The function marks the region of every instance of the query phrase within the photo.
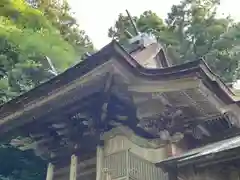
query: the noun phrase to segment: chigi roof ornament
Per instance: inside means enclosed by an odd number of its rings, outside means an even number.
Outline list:
[[[129,31],[125,30],[125,34],[129,37],[128,44],[125,44],[124,47],[133,58],[142,66],[146,68],[150,68],[152,69],[170,67],[172,64],[171,60],[169,60],[166,56],[166,52],[163,45],[159,42],[158,42],[156,37],[153,34],[149,33],[141,33],[138,29],[133,19],[128,11],[126,10],[129,19],[132,26],[133,31],[134,35],[129,32]]]
[[[125,29],[125,33],[129,34],[128,35],[129,37],[130,35],[131,39],[129,39],[129,44],[137,44],[141,46],[146,47],[150,45],[150,44],[157,43],[157,40],[155,36],[151,34],[143,33],[140,32],[137,27],[136,24],[132,18],[128,10],[126,10],[128,16],[130,20],[132,26],[134,30],[135,36],[131,34],[131,33],[126,30]]]

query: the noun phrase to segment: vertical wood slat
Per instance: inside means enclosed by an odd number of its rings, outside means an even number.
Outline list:
[[[96,180],[102,180],[102,174],[103,164],[104,156],[103,147],[99,146],[97,146],[97,169],[96,176]]]
[[[123,151],[109,155],[104,157],[104,166],[107,170],[107,174],[111,175],[111,179],[116,179],[123,178],[127,180],[168,180],[168,176],[167,173],[164,173],[161,168],[157,167],[152,163],[147,161],[136,155],[127,150]]]
[[[132,179],[143,180],[168,180],[168,176],[163,172],[161,168],[156,167],[154,164],[147,161],[129,152],[129,161],[128,165],[130,170],[130,177],[134,178]]]
[[[54,166],[52,163],[48,163],[47,173],[46,178],[46,180],[53,180]]]
[[[120,152],[109,155],[104,158],[104,167],[107,171],[108,174],[110,174],[112,179],[120,178],[121,177],[125,177],[127,172],[126,152],[127,151],[122,151],[124,152]]]
[[[129,180],[129,171],[130,173],[129,168],[129,161],[130,163],[129,156],[129,150],[127,150],[126,153],[126,180]]]
[[[78,165],[77,160],[77,156],[76,155],[72,155],[71,157],[70,172],[69,180],[77,180],[77,163]]]

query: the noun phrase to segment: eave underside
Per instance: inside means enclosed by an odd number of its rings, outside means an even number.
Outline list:
[[[112,59],[112,58],[117,59],[118,62],[124,66],[124,69],[132,73],[133,74],[149,81],[156,80],[163,80],[178,79],[191,74],[195,76],[196,74],[202,78],[206,86],[218,96],[224,98],[227,103],[233,103],[237,99],[227,86],[216,76],[215,76],[203,61],[193,61],[180,65],[167,68],[159,69],[148,69],[144,68],[129,54],[116,42],[114,40],[100,51],[89,57],[84,61],[71,68],[47,82],[46,82],[24,94],[1,106],[0,105],[0,110],[1,114],[0,119],[20,109],[25,108],[25,106],[40,99],[50,95],[52,93],[56,93],[56,90],[60,90],[74,81],[86,75],[95,69],[100,69],[98,68]]]
[[[192,62],[184,65],[158,70],[150,70],[140,67],[132,58],[119,47],[117,51],[114,44],[114,48],[105,47],[102,51],[91,57],[82,64],[76,66],[50,81],[53,85],[46,83],[25,95],[20,96],[17,100],[13,101],[1,107],[0,121],[0,129],[1,133],[11,134],[11,132],[22,134],[23,136],[30,137],[33,141],[32,145],[40,156],[47,159],[60,159],[65,154],[69,155],[75,152],[87,153],[95,150],[96,146],[101,141],[100,134],[120,124],[130,127],[137,135],[147,138],[159,138],[165,141],[175,141],[180,138],[178,134],[189,135],[196,139],[202,139],[213,136],[215,133],[212,127],[218,124],[217,131],[223,131],[231,129],[234,125],[230,120],[223,115],[222,107],[235,102],[227,93],[226,87],[212,80],[212,75],[207,75],[206,69],[200,67],[201,63],[197,62]],[[118,53],[113,54],[114,51]]]
[[[209,137],[214,137],[220,131],[223,133],[234,127],[229,120],[213,105],[199,89],[196,84],[192,87],[169,90],[164,89],[165,92],[160,91],[156,92],[155,87],[147,85],[140,87],[138,86],[125,84],[118,81],[121,79],[118,74],[116,77],[108,74],[107,76],[103,76],[104,82],[101,78],[91,83],[87,82],[87,86],[82,86],[85,90],[80,90],[76,87],[76,91],[69,92],[60,99],[50,102],[53,106],[49,110],[50,104],[40,107],[22,117],[28,119],[27,123],[18,127],[18,131],[13,128],[14,132],[30,138],[33,142],[28,146],[34,148],[39,156],[52,161],[59,160],[69,156],[73,153],[78,153],[83,154],[95,151],[97,144],[101,143],[100,135],[116,126],[122,125],[127,126],[133,130],[136,135],[149,139],[154,138],[158,138],[162,139],[162,146],[167,141],[177,141],[183,137],[177,136],[180,134],[190,136],[197,140],[209,139]],[[176,87],[176,81],[174,81],[174,87]],[[148,90],[152,88],[152,92]]]

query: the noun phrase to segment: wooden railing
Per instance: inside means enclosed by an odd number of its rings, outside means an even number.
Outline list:
[[[103,178],[102,180],[114,180],[118,179],[125,180],[123,179],[130,180],[128,179],[135,180],[168,180],[168,176],[167,173],[164,173],[161,168],[156,167],[155,164],[143,159],[132,153],[128,151],[123,151],[116,153],[107,156],[106,155],[104,159]]]

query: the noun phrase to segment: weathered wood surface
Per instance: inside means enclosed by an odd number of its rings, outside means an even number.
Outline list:
[[[65,151],[69,154],[74,152],[74,146],[78,144],[78,151],[83,153],[87,149],[94,150],[99,143],[100,139],[99,135],[117,126],[122,125],[130,127],[137,135],[147,138],[160,138],[166,141],[178,141],[186,135],[190,135],[197,139],[206,139],[215,135],[211,127],[211,123],[206,124],[205,121],[211,121],[215,119],[223,119],[223,114],[226,104],[209,89],[198,76],[175,78],[162,78],[150,80],[136,76],[113,59],[112,63],[106,64],[99,68],[100,72],[96,69],[89,74],[75,82],[66,86],[63,90],[51,95],[43,100],[44,102],[27,105],[22,117],[24,121],[20,118],[19,122],[23,123],[24,127],[18,130],[26,136],[30,136],[35,142],[38,153],[43,157],[49,159],[51,155],[60,158]],[[227,124],[223,121],[219,120],[219,127],[218,131],[223,131],[228,130],[234,126],[239,119],[239,118]],[[1,128],[6,129],[0,123],[0,132],[5,132]],[[235,107],[234,112],[240,109]],[[20,125],[14,123],[13,126]],[[105,70],[111,70],[110,73]]]

